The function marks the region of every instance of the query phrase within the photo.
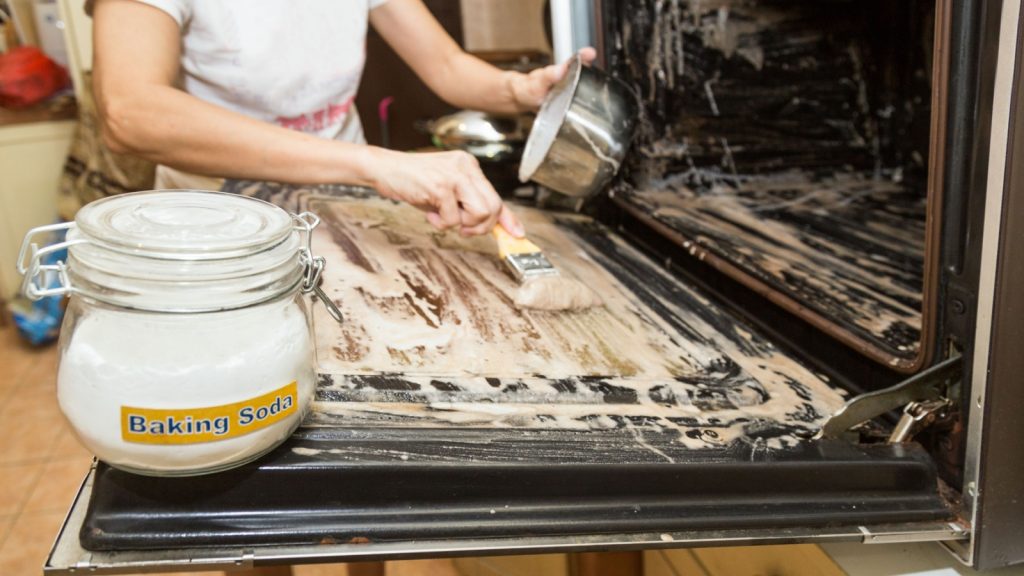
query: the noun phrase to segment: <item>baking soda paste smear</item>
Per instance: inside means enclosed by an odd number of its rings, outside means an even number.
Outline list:
[[[40,251],[26,239],[25,292],[30,297],[64,292],[71,295],[61,334],[57,397],[62,411],[84,445],[110,465],[133,472],[152,475],[188,475],[214,472],[247,463],[281,444],[297,427],[311,402],[315,381],[311,335],[304,292],[310,290],[311,266],[316,260],[309,251],[308,234],[317,221],[311,214],[296,216],[262,201],[236,195],[189,190],[130,193],[100,200],[84,207],[67,227],[68,262],[48,269],[38,264]]]

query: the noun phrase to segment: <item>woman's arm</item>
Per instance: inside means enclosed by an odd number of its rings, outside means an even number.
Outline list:
[[[94,13],[94,86],[105,142],[114,151],[134,154],[187,171],[209,175],[301,183],[347,182],[363,185],[372,185],[368,168],[372,154],[368,148],[339,142],[327,142],[312,136],[259,121],[198,99],[174,87],[179,71],[181,37],[178,25],[170,16],[155,8],[132,0],[103,0],[96,5]]]
[[[385,40],[431,89],[445,101],[455,106],[502,114],[513,114],[537,109],[550,89],[565,73],[565,63],[545,67],[526,74],[512,71],[503,71],[463,51],[445,31],[420,0],[389,0],[370,12],[370,22]],[[581,50],[581,57],[588,63],[594,59],[596,52],[590,47]]]
[[[512,234],[522,235],[521,227],[483,176],[474,158],[464,153],[406,154],[379,148],[324,139],[262,122],[198,99],[174,87],[179,71],[181,37],[177,22],[159,9],[131,0],[101,0],[94,10],[94,87],[105,142],[114,151],[134,154],[178,169],[208,175],[303,184],[344,183],[374,187],[385,197],[403,200],[427,212],[429,221],[440,228],[457,227],[465,234],[487,233],[499,219]]]

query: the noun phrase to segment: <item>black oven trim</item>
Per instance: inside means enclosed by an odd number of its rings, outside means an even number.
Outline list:
[[[983,227],[991,122],[991,107],[997,53],[1000,0],[967,0],[955,3],[952,24],[949,95],[946,144],[948,161],[945,167],[944,215],[941,245],[941,293],[936,345],[943,349],[951,346],[969,355],[974,334],[982,234]]]
[[[626,453],[608,448],[636,440],[630,432],[605,431],[518,437],[496,430],[419,430],[414,442],[403,429],[303,428],[270,455],[252,464],[213,475],[177,478],[156,478],[129,474],[98,463],[88,512],[80,532],[80,543],[88,550],[118,552],[185,548],[408,542],[527,537],[739,529],[786,529],[840,526],[869,526],[899,522],[954,521],[956,512],[936,489],[935,465],[917,444],[856,446],[841,440],[822,440],[783,450],[765,450],[750,444],[691,454],[677,444],[657,444],[661,450],[678,452],[692,461],[671,463],[636,452],[634,462],[621,459]],[[517,443],[530,460],[498,458],[496,448]],[[304,454],[330,454],[332,450],[365,455],[350,461]],[[392,455],[404,452],[417,454],[405,462]]]

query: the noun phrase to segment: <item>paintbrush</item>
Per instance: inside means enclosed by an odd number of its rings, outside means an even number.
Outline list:
[[[497,242],[500,257],[505,263],[517,281],[521,283],[534,278],[560,275],[558,271],[545,256],[538,246],[526,238],[516,238],[506,231],[504,227],[499,224],[492,229],[492,234]]]
[[[553,311],[578,310],[602,305],[602,299],[585,285],[577,280],[563,276],[551,263],[537,245],[525,238],[516,238],[507,232],[502,226],[498,225],[491,231],[498,244],[499,254],[519,284],[514,299],[515,307]]]

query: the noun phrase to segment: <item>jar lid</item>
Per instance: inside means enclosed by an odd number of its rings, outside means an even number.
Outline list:
[[[67,234],[68,250],[66,276],[72,292],[125,308],[171,312],[198,312],[241,308],[300,289],[306,269],[300,230],[304,221],[269,202],[234,194],[189,190],[164,190],[123,194],[102,199],[82,207]]]
[[[279,243],[293,233],[295,222],[285,210],[261,200],[232,194],[192,190],[163,190],[116,195],[93,202],[80,209],[74,221],[82,234],[112,250],[149,258],[192,261],[236,258],[262,251]]]

